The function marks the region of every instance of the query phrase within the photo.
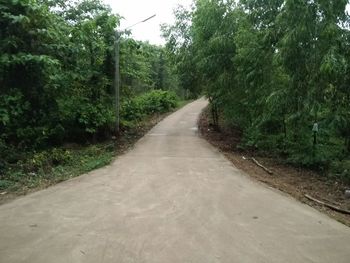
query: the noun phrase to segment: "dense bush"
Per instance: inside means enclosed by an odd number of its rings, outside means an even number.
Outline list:
[[[177,97],[174,92],[168,91],[157,90],[153,90],[152,92],[146,93],[138,98],[139,104],[141,105],[142,111],[146,114],[163,113],[168,111],[176,107],[178,101]]]
[[[142,95],[138,96],[126,101],[122,105],[121,114],[122,120],[128,121],[141,120],[144,116],[151,115],[157,113],[162,113],[167,112],[173,109],[177,106],[178,99],[175,93],[171,91],[155,90],[146,93]]]

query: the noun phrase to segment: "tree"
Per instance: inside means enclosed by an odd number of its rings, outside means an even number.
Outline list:
[[[275,152],[281,154],[293,163],[316,167],[327,167],[332,160],[348,158],[350,146],[349,127],[349,93],[348,89],[349,79],[349,17],[345,12],[347,0],[336,1],[312,0],[248,0],[234,1],[212,0],[196,0],[189,11],[179,7],[175,12],[176,22],[163,28],[167,39],[167,46],[179,75],[189,71],[195,75],[187,74],[193,81],[182,81],[180,85],[191,85],[191,89],[204,92],[210,100],[214,124],[218,124],[219,112],[226,123],[241,127],[243,133],[242,145],[260,150]],[[313,140],[312,131],[315,122],[320,127],[317,140]]]

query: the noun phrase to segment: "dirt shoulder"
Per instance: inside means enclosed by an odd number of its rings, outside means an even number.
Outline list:
[[[328,178],[317,173],[306,169],[297,168],[287,165],[276,159],[257,155],[257,153],[242,151],[236,148],[240,141],[240,133],[238,130],[226,129],[224,128],[219,131],[215,131],[210,124],[207,109],[201,115],[199,121],[199,128],[201,136],[224,153],[227,158],[238,168],[253,178],[274,188],[278,189],[311,206],[350,227],[350,215],[340,213],[317,203],[306,198],[305,195],[308,195],[322,201],[349,211],[350,209],[350,199],[346,199],[344,195],[345,190],[350,188],[350,186],[336,180]],[[269,170],[274,174],[270,174],[253,162],[252,157]]]

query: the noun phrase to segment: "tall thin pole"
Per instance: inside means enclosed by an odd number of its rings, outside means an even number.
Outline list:
[[[117,29],[115,32],[115,78],[114,82],[115,94],[115,98],[116,118],[116,135],[119,135],[120,131],[120,40],[122,32],[119,32]],[[155,17],[157,15],[153,15],[127,28],[128,29],[129,29],[134,26],[147,21]]]
[[[116,134],[118,135],[120,131],[120,65],[119,67],[120,55],[119,53],[120,49],[120,35],[117,29],[115,32],[115,84],[115,98],[116,118]]]

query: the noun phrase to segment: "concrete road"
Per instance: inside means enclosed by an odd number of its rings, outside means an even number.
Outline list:
[[[199,100],[185,107],[164,120],[139,141],[134,149],[115,160],[112,165],[80,177],[0,206],[0,262],[52,263],[149,262],[195,262],[199,263],[212,262],[268,262],[315,262],[350,263],[350,229],[292,198],[252,180],[234,167],[215,149],[197,135],[196,121],[201,110],[207,103],[203,100]]]

